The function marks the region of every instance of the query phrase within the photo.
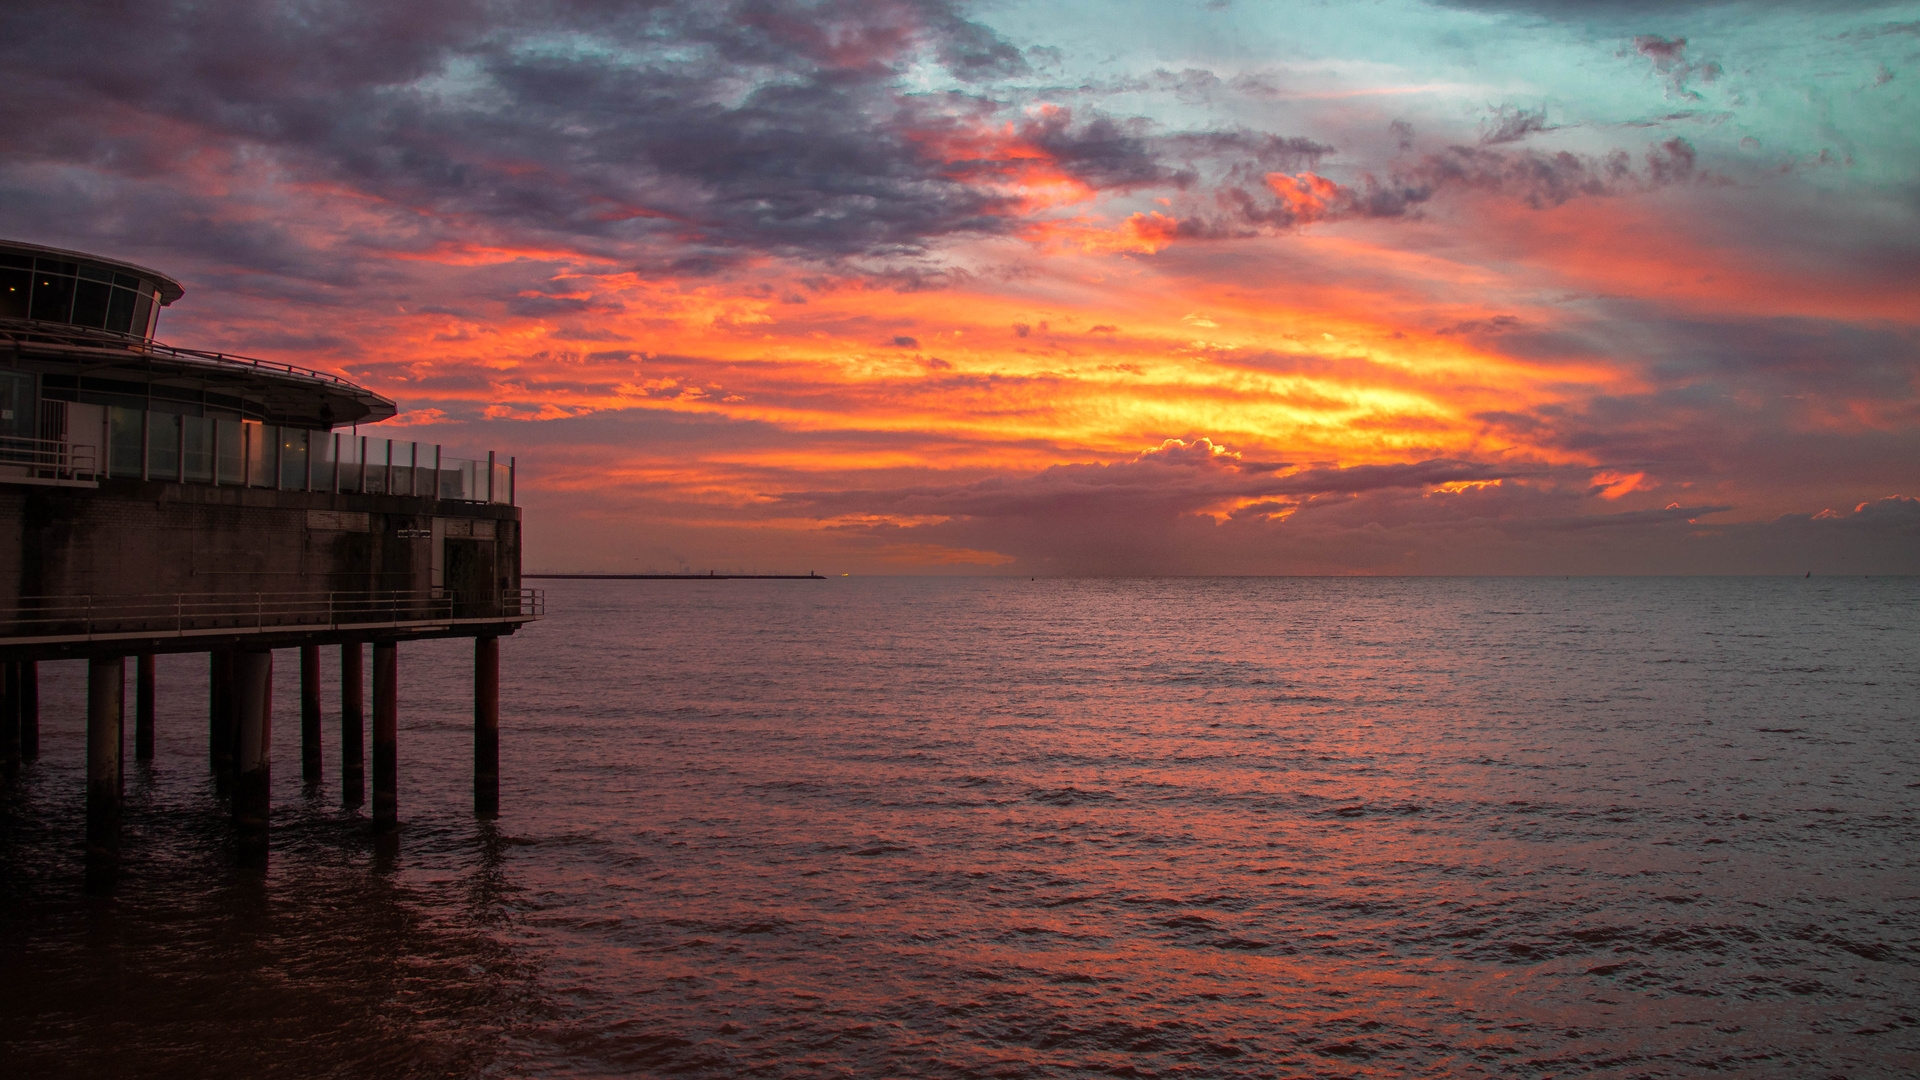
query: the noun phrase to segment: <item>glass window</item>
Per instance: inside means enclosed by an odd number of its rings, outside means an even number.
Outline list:
[[[110,407],[108,413],[109,459],[109,475],[117,477],[140,477],[142,463],[142,426],[145,415],[144,410]]]
[[[114,276],[110,269],[90,264],[80,264],[77,276],[83,279],[110,283]]]
[[[239,484],[243,478],[244,459],[243,450],[243,425],[239,420],[216,420],[218,484]]]
[[[334,490],[336,470],[338,465],[336,458],[336,445],[342,441],[342,437],[334,433],[316,431],[310,433],[310,453],[313,463],[312,473],[314,490]]]
[[[172,413],[155,412],[149,413],[148,436],[148,476],[154,479],[169,480],[177,478],[180,463],[179,457],[183,417]]]
[[[307,485],[308,432],[302,429],[281,428],[279,458],[280,486],[289,489],[304,489]]]
[[[33,259],[28,256],[0,252],[0,267],[17,268],[31,270],[33,266]]]
[[[74,262],[44,257],[36,259],[36,269],[44,273],[74,276],[78,269],[78,264]]]
[[[105,324],[106,329],[120,333],[130,333],[135,308],[136,294],[129,289],[114,287],[111,291]]]
[[[75,278],[67,276],[38,272],[34,275],[30,317],[39,321],[67,322],[70,317]]]
[[[101,329],[106,323],[112,286],[106,283],[82,278],[77,282],[70,322],[75,325]]]
[[[208,482],[213,479],[213,428],[215,421],[201,417],[185,417],[184,450],[186,458],[186,478],[191,481]]]
[[[246,453],[246,476],[248,485],[258,487],[274,487],[274,477],[270,470],[274,448],[272,444],[278,434],[270,427],[256,421],[244,421]]]
[[[32,282],[31,270],[7,268],[0,268],[0,318],[29,318],[29,298]]]
[[[364,447],[366,470],[363,491],[367,493],[387,493],[388,466],[390,462],[388,455],[391,449],[391,444],[389,440],[362,437],[366,439]]]
[[[117,272],[111,275],[112,282],[117,286],[138,291],[142,286],[141,278]]]
[[[148,337],[152,337],[151,326],[152,303],[149,295],[142,291],[136,298],[130,332]]]
[[[24,373],[0,372],[0,436],[18,438],[32,438],[35,432],[35,411],[37,405],[33,375]]]

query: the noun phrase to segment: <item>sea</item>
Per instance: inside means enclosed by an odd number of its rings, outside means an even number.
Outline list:
[[[0,1075],[11,1078],[138,1077],[1652,1077],[1907,1078],[1920,1069],[1920,578],[1226,578],[1092,579],[853,577],[818,580],[547,582],[549,617],[501,643],[502,814],[471,815],[471,642],[400,646],[400,832],[385,841],[338,804],[337,651],[326,651],[327,778],[310,787],[300,779],[296,653],[275,654],[272,853],[264,871],[235,867],[232,826],[207,774],[205,655],[160,658],[156,759],[127,766],[123,877],[111,897],[82,892],[84,664],[42,664],[42,756],[0,789]]]

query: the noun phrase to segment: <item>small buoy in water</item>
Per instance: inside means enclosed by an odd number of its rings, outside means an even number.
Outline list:
[[[1812,574],[1809,570],[1805,576],[1806,578],[1810,579],[1811,575]]]

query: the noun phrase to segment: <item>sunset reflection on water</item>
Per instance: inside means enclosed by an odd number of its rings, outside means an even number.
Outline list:
[[[297,722],[279,724],[274,863],[263,879],[226,868],[226,829],[202,782],[198,659],[164,662],[161,760],[133,779],[128,881],[115,901],[90,905],[77,896],[77,678],[49,665],[46,751],[10,797],[4,844],[8,1053],[35,1075],[85,1075],[127,1061],[130,1075],[190,1075],[202,1060],[287,1074],[827,1076],[1194,1076],[1907,1075],[1917,1067],[1912,968],[1916,583],[1909,580],[852,580],[824,582],[554,583],[551,619],[503,646],[503,818],[479,825],[466,816],[467,716],[458,643],[402,647],[402,840],[389,856],[297,778]],[[285,678],[278,716],[298,716]]]

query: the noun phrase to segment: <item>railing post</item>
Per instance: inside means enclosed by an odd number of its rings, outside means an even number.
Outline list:
[[[442,482],[441,478],[442,458],[442,449],[441,444],[435,444],[434,451],[434,476],[432,497],[436,499],[441,498]]]
[[[333,455],[331,489],[333,494],[338,494],[340,490],[340,450],[342,443],[340,434],[336,432],[332,434],[333,444]]]
[[[383,494],[389,495],[394,494],[393,473],[393,444],[391,439],[386,439],[386,444],[383,486]]]
[[[418,476],[418,442],[413,440],[410,444],[410,454],[408,496],[417,498]]]
[[[358,480],[356,492],[362,494],[366,494],[366,473],[367,467],[366,456],[368,437],[360,435],[359,440]]]
[[[509,493],[508,505],[516,505],[516,490],[515,486],[516,476],[516,465],[517,459],[510,455],[509,462]]]
[[[494,497],[494,478],[495,452],[489,450],[487,460],[486,504],[492,504]]]

